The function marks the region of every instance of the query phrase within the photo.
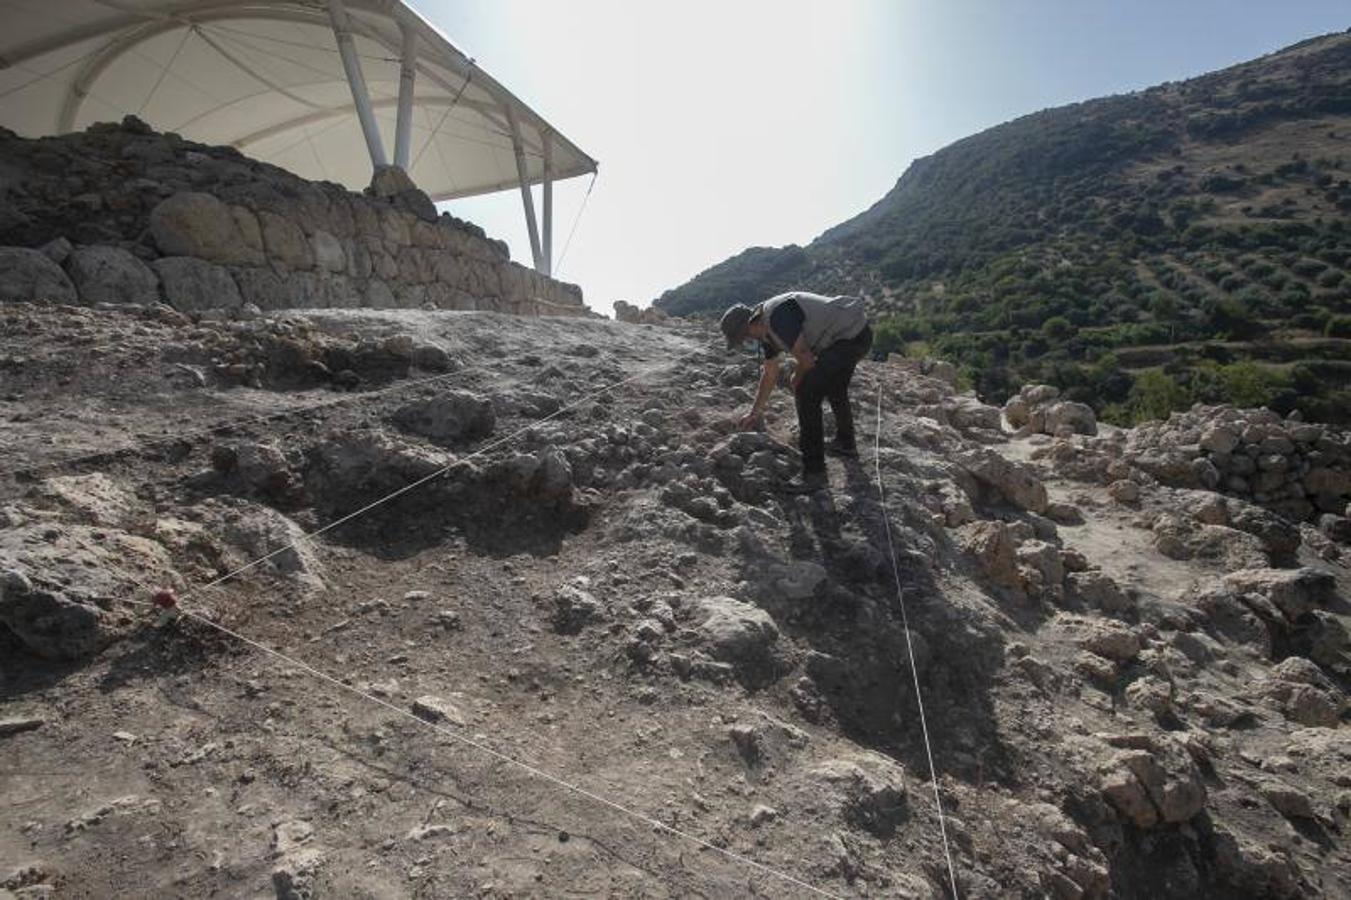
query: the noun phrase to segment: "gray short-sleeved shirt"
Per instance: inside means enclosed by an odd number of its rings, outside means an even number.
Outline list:
[[[768,324],[768,334],[762,343],[764,354],[767,359],[789,351],[799,336],[803,336],[808,347],[814,353],[819,353],[837,341],[856,337],[868,323],[863,298],[848,296],[829,297],[808,292],[795,291],[777,295],[763,302],[755,313],[764,318]]]

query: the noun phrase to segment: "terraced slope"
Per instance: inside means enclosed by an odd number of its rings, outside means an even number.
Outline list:
[[[673,314],[705,314],[794,287],[863,292],[884,322],[881,349],[941,355],[960,363],[985,399],[1001,402],[1023,382],[1050,381],[1112,420],[1133,421],[1202,401],[1265,404],[1324,420],[1345,421],[1351,410],[1351,358],[1344,343],[1312,343],[1316,337],[1351,338],[1351,33],[1312,39],[1250,62],[1190,80],[1035,113],[974,135],[913,163],[886,196],[864,213],[825,232],[807,247],[752,248],[662,295],[654,304]],[[1140,370],[1121,361],[1128,347],[1175,346],[1165,364]]]

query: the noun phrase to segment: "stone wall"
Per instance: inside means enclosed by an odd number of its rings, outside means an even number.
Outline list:
[[[488,239],[478,227],[442,213],[396,169],[386,171],[364,195],[327,182],[309,182],[279,168],[249,159],[232,148],[200,145],[171,134],[157,134],[133,117],[118,124],[97,124],[83,133],[31,140],[0,129],[0,300],[50,299],[70,303],[167,303],[180,311],[231,310],[251,304],[262,310],[314,307],[401,307],[496,311],[532,315],[588,315],[579,287],[552,280],[511,261],[505,243]]]

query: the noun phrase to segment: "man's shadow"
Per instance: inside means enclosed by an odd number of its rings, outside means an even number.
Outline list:
[[[831,578],[811,599],[794,606],[792,620],[784,623],[787,632],[811,649],[805,664],[823,708],[853,740],[922,769],[925,765],[910,655],[912,645],[933,740],[947,750],[938,761],[941,769],[964,779],[998,778],[1008,773],[1008,757],[998,737],[990,690],[1003,658],[1002,639],[970,618],[970,613],[949,601],[935,578],[935,564],[948,551],[946,534],[935,534],[907,504],[896,502],[902,488],[890,487],[883,498],[875,478],[876,462],[868,449],[858,458],[844,458],[829,468],[844,474],[843,486],[781,503],[790,527],[790,552],[794,560],[817,562]]]

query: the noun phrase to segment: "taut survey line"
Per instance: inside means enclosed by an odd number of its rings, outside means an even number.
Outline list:
[[[952,893],[953,900],[960,900],[946,828],[944,815],[920,685],[903,595],[903,591],[890,524],[880,463],[882,384],[878,383],[875,441],[875,467],[879,497],[897,593],[898,604],[901,614],[909,664],[914,684],[924,745],[933,788],[933,794],[939,822],[942,842]]]

